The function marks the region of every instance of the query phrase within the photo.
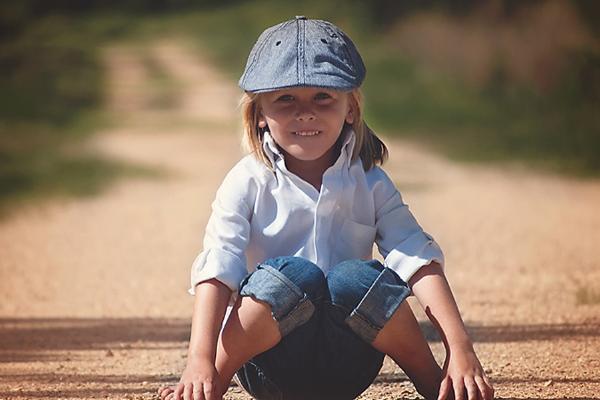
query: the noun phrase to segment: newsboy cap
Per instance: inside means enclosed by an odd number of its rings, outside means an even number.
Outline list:
[[[359,87],[366,75],[366,69],[359,53],[351,39],[338,27],[327,21],[312,19],[302,16],[297,17],[268,28],[261,34],[250,52],[245,69],[239,81],[239,86],[247,92],[265,92],[289,87],[306,86],[314,86],[346,91]]]

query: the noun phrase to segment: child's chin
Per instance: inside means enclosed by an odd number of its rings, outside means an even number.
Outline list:
[[[313,161],[317,160],[323,156],[323,154],[305,153],[302,153],[298,154],[293,154],[293,156],[297,159],[301,161]]]

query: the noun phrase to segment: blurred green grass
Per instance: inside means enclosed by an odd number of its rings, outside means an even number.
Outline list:
[[[166,110],[175,108],[179,105],[181,85],[175,78],[166,71],[164,66],[144,45],[138,55],[144,68],[148,76],[146,85],[149,90],[147,104],[145,104],[148,108]]]
[[[95,132],[112,124],[103,107],[106,93],[105,73],[100,56],[100,50],[103,45],[127,36],[131,27],[126,18],[109,15],[80,16],[51,14],[20,21],[18,15],[7,14],[3,8],[3,22],[13,26],[10,32],[2,32],[0,39],[0,215],[4,215],[16,205],[49,197],[94,195],[120,176],[160,176],[158,171],[108,159],[81,149],[73,151]]]
[[[88,154],[74,155],[64,151],[65,146],[80,142],[111,123],[103,108],[107,87],[100,57],[101,47],[124,40],[142,44],[167,36],[187,36],[236,82],[243,68],[249,51],[260,32],[266,27],[300,14],[330,20],[342,27],[356,42],[367,65],[368,72],[364,87],[366,98],[366,119],[375,130],[390,135],[410,137],[427,143],[437,150],[457,160],[480,162],[520,162],[527,166],[571,175],[597,177],[600,173],[600,135],[599,98],[600,62],[597,47],[575,51],[569,55],[568,67],[551,90],[540,93],[534,87],[511,81],[500,62],[495,67],[493,78],[482,86],[474,87],[452,73],[422,65],[397,49],[390,41],[388,28],[395,22],[392,13],[384,13],[379,1],[372,3],[356,1],[306,1],[301,4],[268,0],[256,1],[200,2],[172,1],[158,7],[155,1],[150,8],[141,2],[122,1],[129,9],[120,9],[112,3],[88,2],[92,6],[79,10],[54,9],[42,2],[31,0],[0,8],[0,207],[19,199],[63,193],[90,193],[107,185],[117,177],[141,170]],[[158,106],[171,107],[176,103],[176,86],[153,59],[145,58],[144,63],[158,89],[156,99]],[[439,1],[426,5],[412,5],[404,8],[445,10]],[[27,12],[28,3],[43,7],[43,12]]]
[[[456,75],[420,65],[391,46],[385,31],[372,20],[373,9],[360,2],[331,2],[305,1],[301,7],[291,3],[266,0],[236,3],[202,12],[175,14],[145,20],[145,30],[149,35],[171,31],[184,32],[197,41],[200,49],[208,51],[215,62],[235,81],[240,76],[250,49],[259,34],[266,27],[300,14],[330,20],[339,25],[352,37],[362,53],[368,72],[363,88],[366,96],[366,120],[371,126],[387,135],[412,138],[426,143],[436,150],[455,160],[470,162],[520,163],[529,168],[582,177],[597,177],[600,173],[600,119],[597,111],[600,107],[600,55],[596,49],[582,49],[569,54],[569,64],[556,85],[546,92],[539,92],[531,85],[510,81],[500,62],[495,65],[492,78],[481,87],[473,87]]]

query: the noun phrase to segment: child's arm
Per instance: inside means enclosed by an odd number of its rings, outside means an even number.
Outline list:
[[[443,379],[440,389],[439,399],[445,399],[454,389],[455,399],[474,399],[479,398],[478,393],[485,400],[493,398],[493,389],[476,355],[471,341],[466,330],[450,288],[442,269],[438,263],[433,262],[418,270],[409,281],[409,285],[425,310],[431,321],[440,333],[446,349],[446,359],[444,364]]]
[[[183,398],[184,391],[189,391],[190,395],[195,391],[202,392],[207,400],[221,399],[221,394],[225,388],[219,387],[218,375],[214,365],[216,355],[217,341],[231,292],[227,286],[216,279],[210,279],[197,285],[196,289],[190,341],[188,351],[188,358],[186,367],[182,374],[180,381],[175,390],[175,399]]]

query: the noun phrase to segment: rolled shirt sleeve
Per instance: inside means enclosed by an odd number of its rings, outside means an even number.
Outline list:
[[[378,183],[379,187],[374,188],[374,192],[376,212],[376,243],[380,253],[384,258],[384,265],[394,271],[406,282],[423,266],[435,261],[444,267],[444,255],[441,249],[432,236],[423,230],[410,211],[408,205],[404,203],[400,194],[393,183],[383,171],[379,170],[382,179]]]
[[[194,295],[196,285],[200,282],[215,278],[227,286],[232,290],[232,298],[235,298],[239,285],[247,274],[245,251],[249,240],[251,211],[250,206],[254,182],[238,163],[227,175],[217,191],[216,197],[212,204],[212,212],[207,224],[203,244],[203,251],[197,256],[192,265],[191,272],[189,294]]]

